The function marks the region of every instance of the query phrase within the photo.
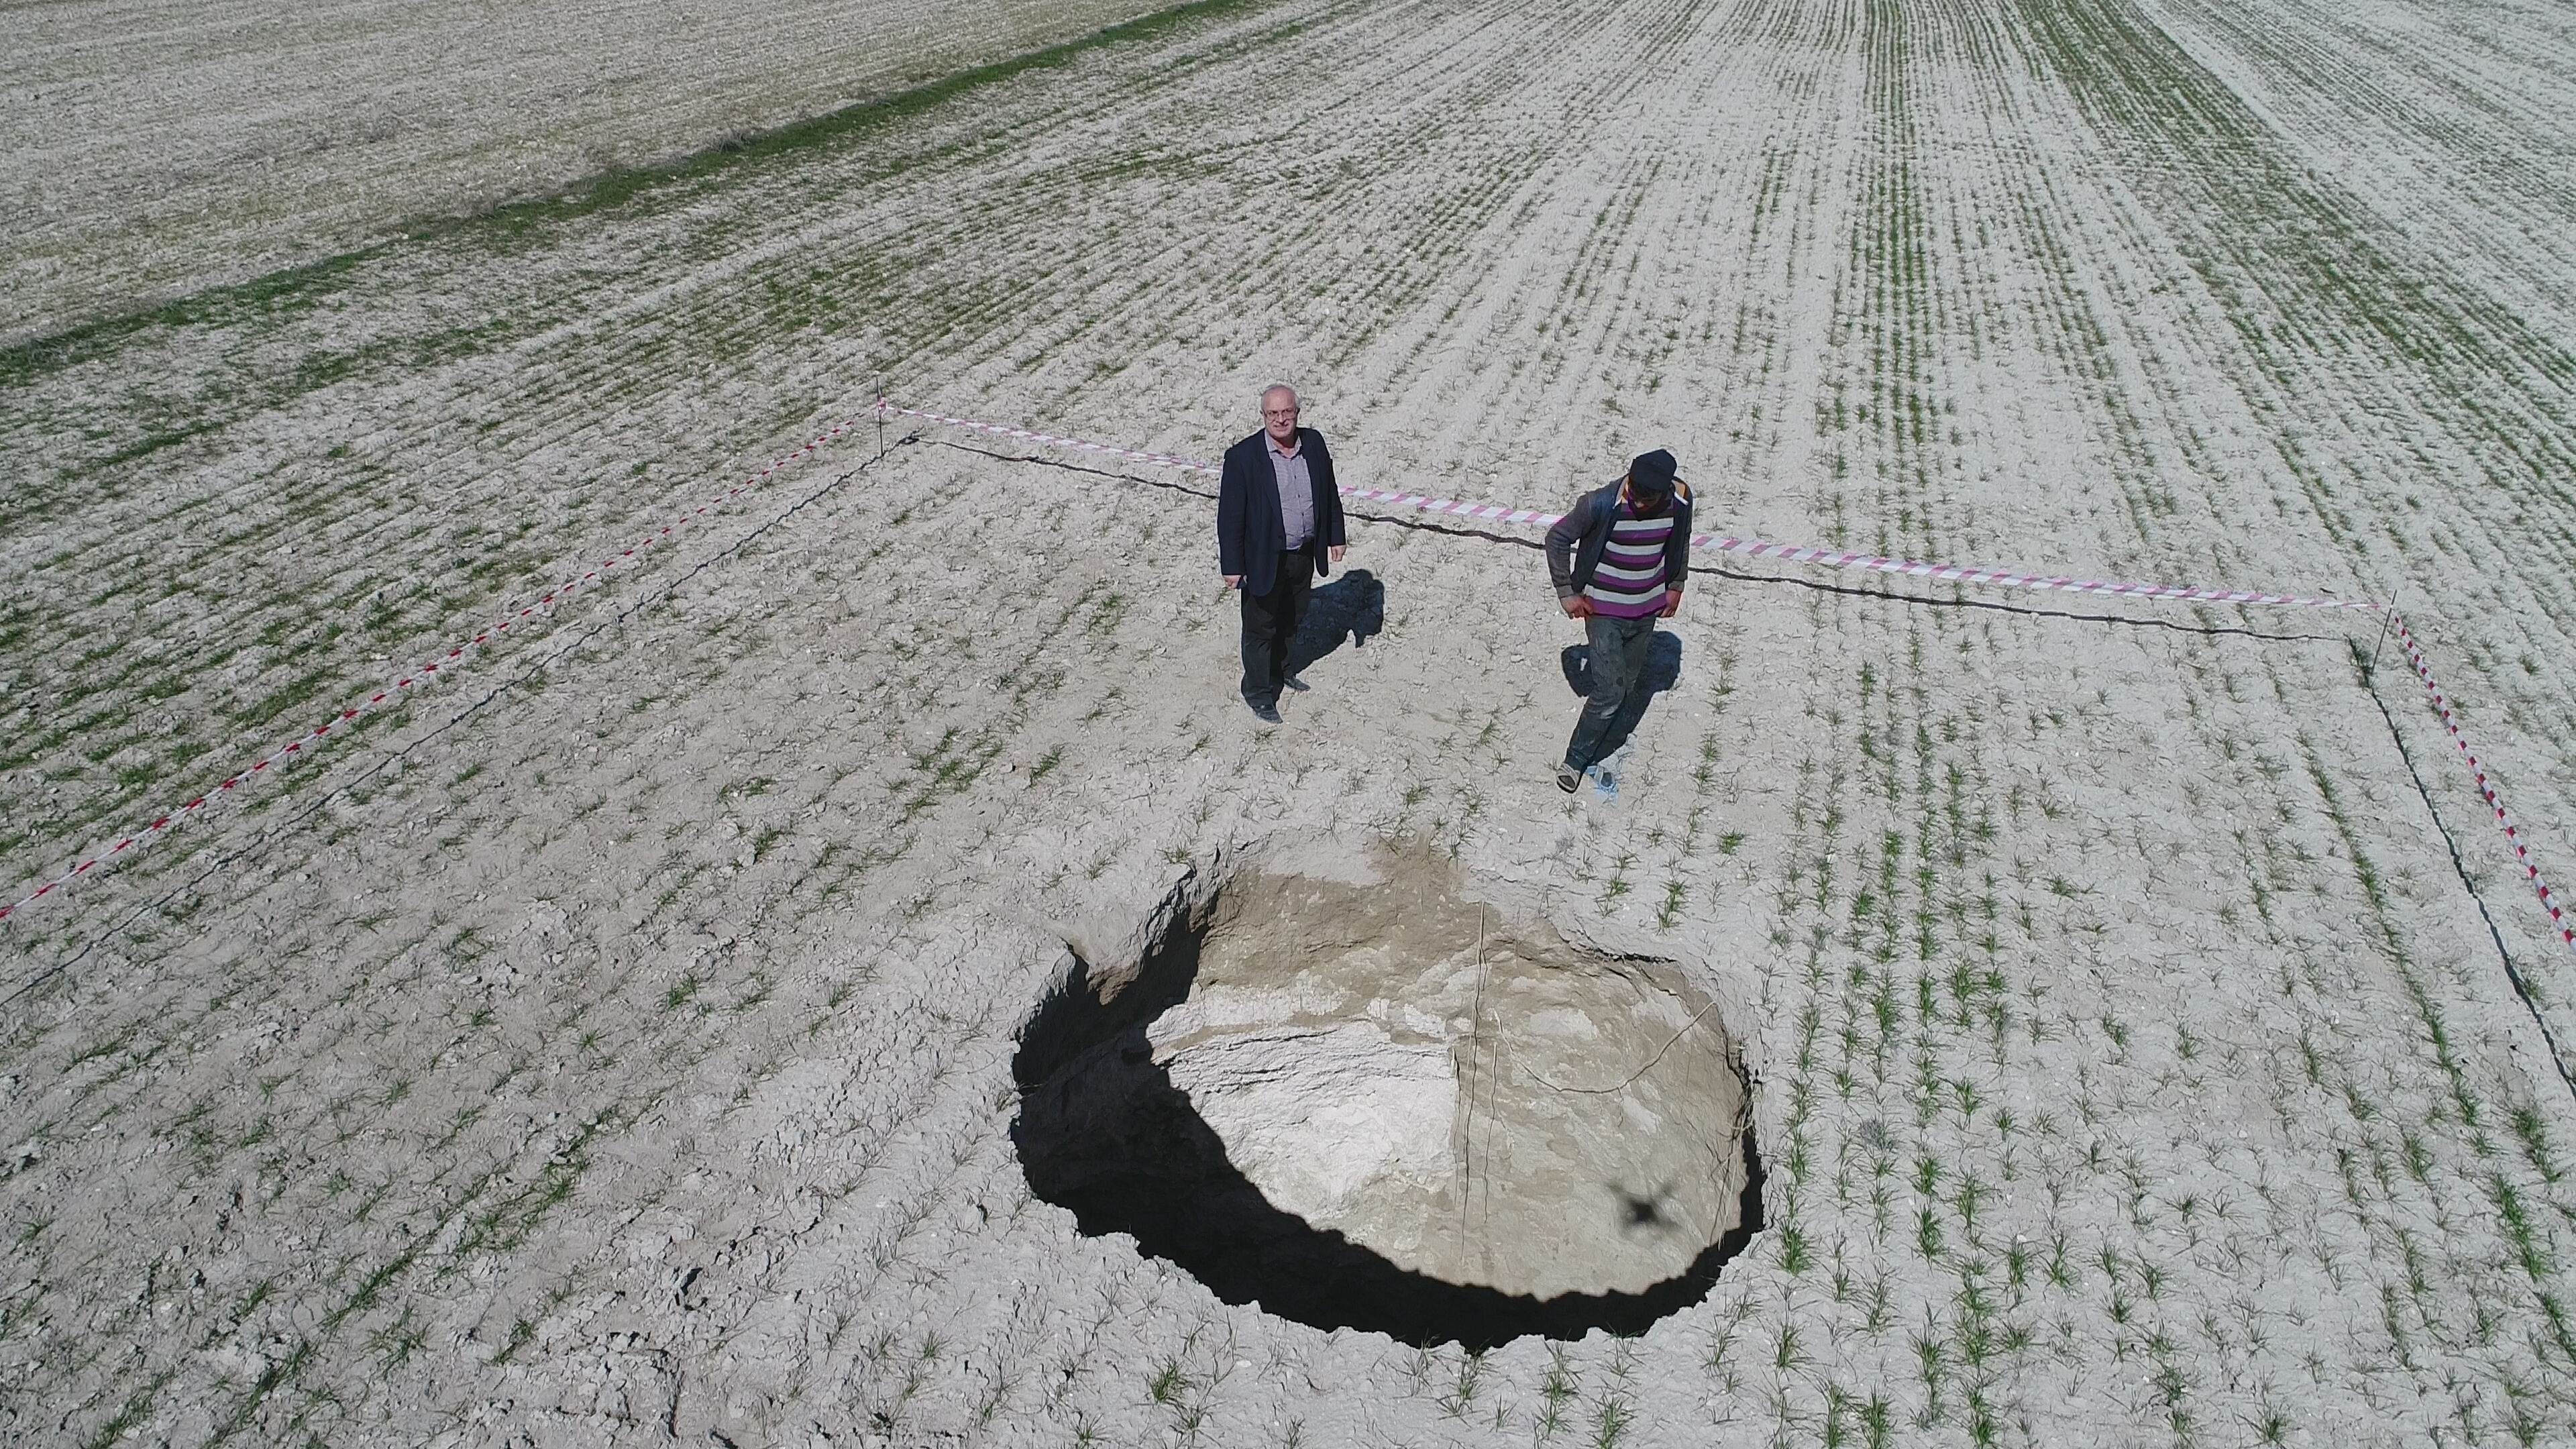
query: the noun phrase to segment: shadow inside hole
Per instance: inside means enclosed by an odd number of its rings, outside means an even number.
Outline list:
[[[1571,1293],[1543,1300],[1479,1285],[1454,1283],[1401,1267],[1364,1245],[1277,1207],[1229,1161],[1225,1145],[1155,1061],[1147,1025],[1189,995],[1206,929],[1203,921],[1173,930],[1126,984],[1095,993],[1090,969],[1077,959],[1022,1037],[1013,1071],[1022,1096],[1012,1135],[1033,1193],[1072,1211],[1084,1235],[1131,1234],[1142,1252],[1180,1266],[1228,1304],[1247,1305],[1318,1328],[1378,1331],[1411,1345],[1454,1343],[1481,1351],[1530,1334],[1573,1340],[1594,1329],[1632,1335],[1707,1296],[1722,1265],[1742,1251],[1762,1225],[1762,1170],[1748,1125],[1741,1139],[1747,1170],[1737,1225],[1698,1255],[1682,1273],[1641,1292]],[[1640,1232],[1673,1227],[1657,1197],[1606,1183],[1621,1223]]]

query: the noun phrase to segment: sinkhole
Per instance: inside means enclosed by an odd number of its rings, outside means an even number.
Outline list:
[[[1071,1210],[1086,1235],[1131,1234],[1141,1252],[1172,1261],[1224,1299],[1319,1327],[1376,1330],[1408,1342],[1490,1347],[1529,1334],[1572,1339],[1596,1328],[1631,1334],[1700,1299],[1760,1225],[1760,1168],[1753,1147],[1747,1078],[1715,1005],[1669,961],[1602,954],[1572,946],[1543,922],[1469,899],[1462,875],[1446,863],[1404,856],[1333,876],[1245,871],[1185,881],[1124,961],[1073,961],[1023,1032],[1014,1066],[1021,1102],[1013,1133],[1033,1193]]]

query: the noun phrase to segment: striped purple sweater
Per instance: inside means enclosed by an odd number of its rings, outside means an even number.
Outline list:
[[[1667,602],[1666,546],[1676,522],[1670,511],[1656,518],[1637,518],[1633,505],[1623,500],[1595,571],[1584,591],[1594,613],[1605,617],[1635,619],[1659,614]]]

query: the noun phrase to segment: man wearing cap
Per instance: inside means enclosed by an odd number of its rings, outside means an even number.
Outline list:
[[[1299,426],[1300,406],[1294,390],[1275,383],[1260,396],[1264,429],[1238,442],[1223,456],[1217,514],[1220,567],[1227,587],[1241,593],[1243,696],[1253,713],[1265,723],[1278,723],[1277,701],[1281,687],[1306,688],[1286,668],[1289,645],[1298,629],[1313,582],[1345,555],[1344,521],[1331,460],[1320,432]]]
[[[1658,449],[1636,457],[1623,481],[1584,494],[1547,533],[1545,545],[1553,586],[1566,616],[1585,621],[1591,687],[1555,779],[1570,794],[1600,757],[1613,720],[1643,677],[1656,618],[1673,618],[1680,606],[1688,559],[1691,520],[1689,489],[1676,478],[1677,462],[1668,451]]]

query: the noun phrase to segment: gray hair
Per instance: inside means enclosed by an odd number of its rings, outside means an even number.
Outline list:
[[[1301,402],[1295,389],[1290,385],[1283,383],[1273,383],[1264,388],[1260,395],[1261,405],[1266,409],[1268,398],[1277,393],[1287,393],[1292,402]]]

